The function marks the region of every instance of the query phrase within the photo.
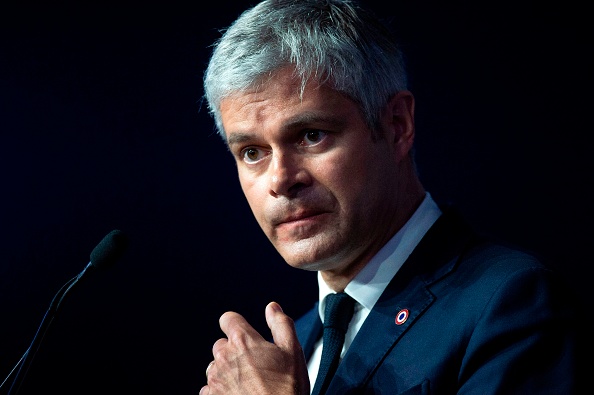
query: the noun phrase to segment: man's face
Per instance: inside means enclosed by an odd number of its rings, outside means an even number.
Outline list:
[[[283,258],[292,266],[309,270],[328,270],[340,273],[359,270],[395,232],[393,219],[397,211],[398,163],[400,159],[390,138],[373,141],[368,127],[354,102],[326,86],[308,85],[302,97],[298,96],[299,85],[292,77],[292,69],[284,69],[256,90],[237,94],[223,100],[221,106],[223,124],[230,149],[236,161],[241,186],[258,223]]]

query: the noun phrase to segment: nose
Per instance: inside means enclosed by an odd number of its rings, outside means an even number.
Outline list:
[[[281,196],[288,197],[294,197],[304,188],[311,184],[311,178],[307,168],[305,160],[297,155],[293,155],[285,153],[279,153],[278,151],[272,153],[272,158],[269,170],[269,180],[270,184],[269,191],[270,195],[277,197]]]

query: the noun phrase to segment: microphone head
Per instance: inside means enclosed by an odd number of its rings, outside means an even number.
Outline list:
[[[90,266],[103,269],[112,266],[121,256],[125,250],[128,244],[128,240],[124,233],[119,230],[113,230],[105,236],[97,245],[90,254]]]

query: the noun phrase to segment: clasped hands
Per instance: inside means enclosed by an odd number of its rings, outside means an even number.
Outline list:
[[[271,331],[273,342],[264,339],[239,313],[227,312],[220,317],[219,324],[226,337],[217,340],[212,347],[214,359],[208,366],[206,371],[207,383],[200,391],[200,395],[230,395],[234,394],[281,395],[308,395],[310,391],[306,362],[296,334],[293,320],[283,312],[279,304],[271,301],[266,307],[265,314],[267,324]]]

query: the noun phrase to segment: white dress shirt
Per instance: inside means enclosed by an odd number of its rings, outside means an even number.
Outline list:
[[[427,192],[424,200],[411,217],[405,224],[368,263],[345,288],[345,292],[356,301],[354,314],[347,331],[341,357],[343,357],[369,313],[387,286],[421,239],[441,214],[441,211],[428,192]],[[310,389],[313,389],[318,372],[322,350],[322,338],[316,344],[312,355],[308,363],[308,370],[310,382]],[[322,323],[324,319],[325,297],[334,291],[327,286],[318,271],[319,297],[319,312]]]

